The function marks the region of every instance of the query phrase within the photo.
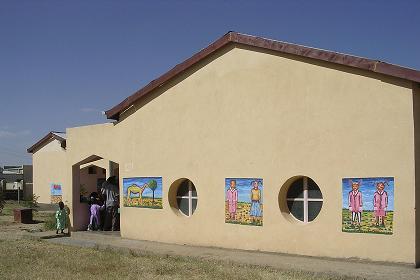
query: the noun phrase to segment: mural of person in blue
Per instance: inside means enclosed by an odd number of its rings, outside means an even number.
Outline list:
[[[261,204],[261,192],[259,189],[260,182],[254,179],[251,183],[251,187],[250,195],[251,203],[250,214],[249,214],[253,223],[255,223],[262,217]]]

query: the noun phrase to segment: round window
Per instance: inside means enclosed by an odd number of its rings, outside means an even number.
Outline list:
[[[307,177],[301,177],[292,182],[287,192],[287,205],[290,212],[295,218],[305,223],[313,221],[318,215],[322,207],[323,201],[323,197],[319,187],[311,178]]]
[[[194,185],[191,181],[187,179],[183,179],[179,184],[176,195],[177,207],[184,215],[188,216],[192,216],[197,206],[197,199],[198,201],[196,189]]]

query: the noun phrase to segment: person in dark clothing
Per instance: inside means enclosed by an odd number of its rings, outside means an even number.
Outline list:
[[[104,230],[110,230],[114,231],[118,229],[118,225],[117,224],[118,220],[117,216],[118,214],[119,194],[118,179],[114,176],[108,178],[106,182],[103,183],[101,193],[105,200],[105,215]]]

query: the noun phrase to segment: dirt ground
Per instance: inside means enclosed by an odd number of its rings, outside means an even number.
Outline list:
[[[309,257],[274,253],[191,246],[125,239],[117,235],[98,232],[74,232],[69,236],[56,236],[54,232],[45,232],[42,220],[48,218],[53,212],[48,209],[42,209],[33,216],[40,222],[27,225],[14,223],[9,210],[9,215],[0,215],[0,279],[56,279],[59,274],[61,279],[130,279],[246,279],[333,280],[367,279],[371,280],[420,279],[420,271],[409,265],[371,262],[364,260],[352,260]],[[110,273],[104,276],[103,267],[112,268]],[[23,265],[15,266],[18,262]]]
[[[54,209],[42,209],[34,212],[34,224],[21,224],[13,221],[13,209],[21,206],[14,203],[8,203],[4,212],[0,217],[0,279],[122,279],[251,279],[310,280],[329,280],[358,279],[353,277],[343,277],[325,273],[317,273],[276,268],[251,264],[240,264],[229,260],[207,259],[195,256],[173,254],[167,253],[162,254],[153,252],[153,250],[138,250],[137,245],[128,241],[128,250],[122,250],[118,242],[125,241],[117,235],[97,232],[75,232],[72,237],[64,235],[55,235],[54,231],[50,232],[44,230],[44,221],[54,213]],[[116,244],[117,247],[110,248],[108,244]],[[157,243],[150,243],[153,245],[158,247]],[[105,248],[100,242],[106,244]],[[104,267],[108,268],[105,273]]]
[[[24,203],[19,204],[15,201],[7,201],[5,206],[0,216],[0,239],[14,240],[22,238],[22,236],[26,235],[29,233],[43,232],[45,229],[44,222],[54,214],[55,210],[52,206],[48,205],[40,205],[35,212],[33,210],[33,217],[34,223],[30,224],[23,224],[14,222],[13,209],[18,208],[26,208]]]

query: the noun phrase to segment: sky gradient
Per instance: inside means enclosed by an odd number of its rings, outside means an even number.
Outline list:
[[[140,88],[221,36],[230,30],[325,49],[381,60],[420,70],[420,19],[418,15],[420,1],[214,1],[16,1],[0,0],[0,130],[0,166],[7,164],[31,164],[31,155],[26,153],[26,149],[50,131],[63,131],[69,127],[108,122],[101,112],[109,109]]]

